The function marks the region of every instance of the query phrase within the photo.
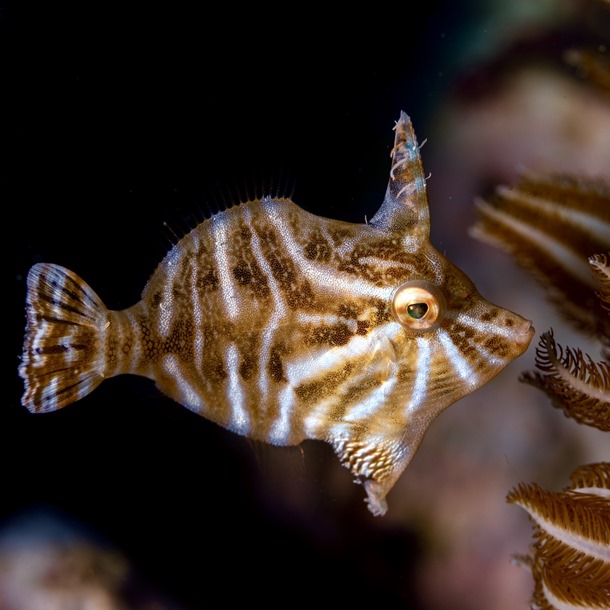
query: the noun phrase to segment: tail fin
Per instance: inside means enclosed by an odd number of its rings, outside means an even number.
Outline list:
[[[27,325],[19,374],[24,379],[25,389],[21,403],[32,412],[45,412],[57,410],[87,395],[103,380],[105,364],[105,332],[109,323],[109,312],[94,291],[74,273],[58,265],[41,263],[34,265],[28,273],[26,303]]]

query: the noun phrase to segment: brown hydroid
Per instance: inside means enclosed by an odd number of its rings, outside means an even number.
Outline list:
[[[577,46],[567,49],[564,53],[564,61],[573,68],[582,79],[590,85],[591,89],[603,95],[610,96],[610,40],[608,36],[610,25],[610,0],[582,0],[577,11],[586,16],[585,19],[592,27],[593,38]],[[574,3],[575,9],[579,3]]]
[[[535,581],[534,602],[539,609],[566,608],[610,608],[610,463],[603,462],[579,467],[571,476],[572,484],[562,492],[546,491],[536,484],[520,484],[508,494],[507,501],[518,505],[527,511],[534,524],[534,541],[531,556],[517,559],[530,568]]]
[[[597,361],[581,350],[557,344],[552,328],[542,334],[536,352],[536,371],[524,372],[519,379],[545,392],[554,406],[579,423],[610,432],[610,185],[603,181],[578,176],[540,175],[525,171],[513,187],[500,186],[489,200],[478,202],[479,218],[472,230],[473,236],[504,250],[538,281],[564,321],[580,332],[599,339],[602,360]],[[578,467],[571,475],[571,485],[561,492],[546,491],[535,483],[519,485],[508,494],[507,501],[525,508],[534,524],[534,542],[529,555],[516,559],[531,570],[535,585],[530,607],[540,610],[610,609],[610,462],[601,462]],[[566,61],[577,69],[592,89],[603,95],[610,94],[610,60],[605,43],[595,47],[572,49],[565,54]],[[600,20],[607,19],[610,0],[600,0]]]
[[[510,254],[520,266],[533,275],[544,288],[549,299],[568,322],[577,329],[591,335],[610,335],[610,317],[600,315],[601,302],[596,296],[597,283],[591,273],[589,258],[610,250],[610,186],[603,182],[564,176],[543,176],[524,171],[515,187],[498,187],[494,196],[487,201],[481,200],[477,202],[479,217],[471,232],[474,237],[502,249]]]
[[[585,78],[601,92],[610,96],[610,56],[607,49],[602,46],[602,48],[583,48],[571,49],[565,53],[565,61],[576,68],[584,78]]]
[[[538,610],[554,610],[610,608],[610,463],[603,462],[581,466],[571,475],[571,486],[558,493],[547,491],[536,484],[520,484],[508,494],[507,501],[519,505],[527,511],[534,524],[534,543],[528,556],[518,558],[519,563],[528,567],[534,580],[532,607]],[[556,342],[552,328],[542,334],[536,352],[536,371],[524,372],[519,379],[539,389],[549,396],[553,405],[579,423],[610,432],[610,362],[608,358],[610,338],[608,331],[610,292],[610,253],[599,253],[586,257],[592,271],[593,290],[598,306],[592,309],[589,301],[571,300],[574,311],[580,310],[579,320],[591,319],[589,325],[580,324],[580,329],[594,332],[600,340],[604,359],[596,362],[580,349],[562,346]],[[559,273],[555,281],[565,290],[568,281]],[[548,292],[556,296],[553,284],[545,283]]]
[[[539,345],[536,349],[536,365],[539,371],[526,372],[521,375],[520,380],[540,389],[550,397],[553,405],[578,422],[606,431],[610,431],[610,363],[606,361],[595,362],[591,357],[580,350],[568,347],[564,348],[556,342],[552,329],[542,334]]]
[[[598,254],[593,256],[588,260],[593,270],[594,277],[597,283],[598,287],[596,294],[602,303],[602,307],[608,311],[610,311],[610,253]]]
[[[599,338],[603,359],[598,362],[579,349],[564,347],[557,343],[552,329],[542,334],[536,352],[536,370],[522,374],[520,380],[539,389],[549,396],[553,405],[579,423],[610,432],[610,190],[603,186],[580,180],[538,177],[525,173],[516,188],[499,188],[492,201],[479,203],[480,219],[473,231],[474,236],[498,246],[511,254],[516,261],[538,279],[550,300],[567,321],[580,331]],[[536,484],[520,484],[508,494],[507,501],[525,508],[534,524],[534,543],[528,556],[517,559],[530,569],[534,580],[532,607],[541,610],[564,610],[582,608],[610,608],[610,462],[579,466],[572,475],[572,486],[558,493],[545,490]]]

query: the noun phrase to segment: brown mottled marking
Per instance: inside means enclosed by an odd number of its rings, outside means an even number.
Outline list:
[[[313,404],[326,396],[331,395],[341,383],[347,379],[352,369],[352,364],[347,364],[340,370],[327,373],[308,383],[297,386],[294,390],[298,397],[306,404]]]
[[[240,376],[244,381],[248,381],[254,377],[258,372],[259,368],[258,356],[260,349],[260,337],[258,332],[254,331],[239,335],[235,338],[235,342],[238,348],[241,358],[238,369]]]
[[[337,309],[337,316],[341,318],[352,319],[356,319],[359,314],[359,309],[350,303],[340,303]]]
[[[322,235],[321,231],[317,230],[308,235],[308,240],[303,250],[304,254],[306,258],[313,261],[326,262],[330,261],[333,252],[332,247],[326,238]]]
[[[511,349],[511,345],[500,337],[490,337],[489,339],[485,340],[483,344],[485,348],[487,348],[494,356],[498,356],[502,358],[506,357],[510,353]]]
[[[198,270],[197,277],[195,285],[197,289],[200,293],[212,292],[218,289],[219,283],[219,279],[214,269],[210,269],[206,274]]]
[[[469,355],[474,352],[476,343],[472,341],[476,335],[476,330],[459,323],[454,323],[451,328],[451,334],[454,345],[459,351],[465,355]]]
[[[338,346],[347,344],[352,334],[346,324],[342,323],[331,325],[321,325],[310,327],[306,332],[305,339],[306,343],[311,344]]]
[[[231,239],[227,247],[230,257],[233,262],[232,276],[237,280],[237,284],[247,289],[251,295],[259,301],[267,299],[269,295],[268,279],[261,268],[260,263],[252,251],[252,231],[245,223],[239,223],[235,232],[235,238]]]
[[[267,366],[269,374],[272,380],[278,383],[287,381],[284,372],[284,366],[281,358],[289,352],[285,345],[281,344],[275,344],[272,348]]]
[[[156,291],[152,296],[150,303],[151,308],[156,309],[158,308],[162,301],[162,295],[160,291]]]
[[[370,322],[363,320],[358,320],[357,323],[357,327],[356,334],[362,335],[366,335],[370,326]]]
[[[351,236],[351,231],[345,226],[340,226],[330,228],[329,233],[332,240],[335,248],[342,246]]]

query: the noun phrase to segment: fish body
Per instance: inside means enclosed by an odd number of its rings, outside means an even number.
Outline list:
[[[482,298],[469,278],[429,244],[429,214],[419,150],[409,118],[403,112],[396,126],[390,178],[384,202],[370,222],[361,225],[314,216],[286,198],[264,198],[231,207],[202,222],[174,246],[152,275],[138,303],[123,311],[109,311],[92,289],[74,273],[55,264],[35,264],[28,274],[26,303],[27,323],[20,374],[26,384],[22,402],[32,412],[54,411],[83,397],[109,376],[130,373],[152,378],[161,391],[189,409],[238,434],[277,445],[296,445],[308,438],[330,442],[342,463],[365,485],[369,510],[378,516],[387,510],[386,496],[411,459],[432,420],[447,407],[485,383],[527,349],[534,331],[529,321]]]

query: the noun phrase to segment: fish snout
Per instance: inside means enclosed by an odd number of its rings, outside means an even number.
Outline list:
[[[531,321],[526,319],[519,316],[519,323],[516,328],[515,338],[517,345],[523,347],[524,351],[528,347],[535,333],[535,329]]]

